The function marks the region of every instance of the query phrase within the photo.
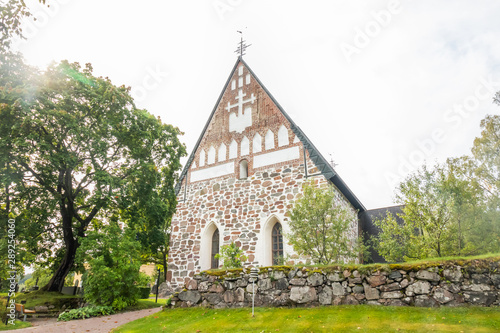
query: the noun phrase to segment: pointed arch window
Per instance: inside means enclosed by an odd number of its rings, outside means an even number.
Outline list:
[[[278,265],[283,258],[283,246],[282,227],[281,225],[278,221],[274,226],[272,230],[272,259],[273,265]]]
[[[219,231],[220,230],[216,229],[213,234],[212,237],[211,257],[211,269],[217,269],[219,266],[219,260],[215,257],[219,252]]]

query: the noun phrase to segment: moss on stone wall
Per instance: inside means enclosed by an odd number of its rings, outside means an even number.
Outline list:
[[[500,271],[497,267],[492,267],[492,263],[500,263],[500,255],[495,254],[470,257],[442,258],[437,258],[412,262],[388,264],[352,264],[321,266],[317,265],[313,266],[306,266],[302,265],[296,266],[285,266],[287,265],[259,267],[259,274],[263,274],[275,271],[281,271],[287,274],[293,269],[297,269],[309,274],[316,273],[323,273],[327,274],[342,271],[347,271],[352,272],[357,270],[361,274],[370,274],[377,271],[384,272],[390,272],[396,270],[403,270],[409,272],[414,272],[435,267],[446,267],[460,266],[465,269],[469,267],[476,269],[487,269],[493,272]],[[238,278],[241,273],[246,274],[250,273],[250,268],[240,268],[236,269],[221,269],[202,271],[200,275],[214,276],[226,279],[231,279]]]

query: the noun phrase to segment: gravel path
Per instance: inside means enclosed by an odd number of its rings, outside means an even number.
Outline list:
[[[15,330],[16,333],[33,333],[37,332],[50,333],[81,333],[85,332],[100,333],[107,333],[112,329],[134,320],[159,312],[161,308],[159,306],[158,308],[148,309],[117,314],[80,320],[74,320],[66,322],[57,322],[55,318],[44,319],[44,318],[29,320],[35,326],[28,328]]]

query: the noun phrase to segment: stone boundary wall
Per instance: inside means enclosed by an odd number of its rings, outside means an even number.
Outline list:
[[[290,306],[288,307],[351,304],[433,307],[446,306],[500,306],[500,258],[484,260],[454,261],[424,266],[396,265],[359,266],[348,268],[335,267],[313,268],[280,266],[260,268],[258,279],[255,283],[255,305],[269,307]],[[170,300],[171,307],[189,307],[198,306],[216,308],[230,308],[252,306],[253,289],[248,268],[223,271],[208,271],[195,275],[186,285],[184,290],[173,294]]]

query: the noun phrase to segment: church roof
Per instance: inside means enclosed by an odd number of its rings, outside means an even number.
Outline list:
[[[188,159],[188,160],[181,174],[175,189],[177,195],[180,190],[184,179],[195,157],[195,154],[210,123],[227,88],[231,81],[231,79],[240,62],[244,65],[276,106],[291,125],[291,129],[309,153],[309,157],[313,162],[323,176],[331,181],[358,211],[362,212],[366,210],[364,206],[349,188],[338,174],[322,155],[301,129],[295,123],[285,111],[269,91],[251,69],[240,55],[237,60],[208,119],[198,140]]]

